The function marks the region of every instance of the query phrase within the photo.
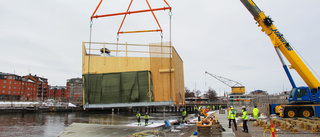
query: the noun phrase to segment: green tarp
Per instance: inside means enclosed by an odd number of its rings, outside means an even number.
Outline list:
[[[83,87],[84,85],[85,94],[84,92],[86,103],[93,104],[103,104],[120,103],[143,102],[150,102],[149,95],[149,84],[148,73],[150,76],[150,83],[151,101],[154,101],[153,97],[153,93],[152,88],[153,90],[152,80],[150,71],[135,71],[133,72],[127,72],[111,73],[97,74],[83,75],[84,80]]]

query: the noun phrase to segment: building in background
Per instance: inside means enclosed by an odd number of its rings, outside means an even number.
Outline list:
[[[39,100],[39,99],[43,101],[47,99],[48,95],[48,87],[49,87],[48,83],[48,79],[43,77],[40,77],[36,75],[32,75],[30,74],[22,77],[27,80],[27,81],[36,83],[37,87],[36,86],[37,90],[36,95],[38,97],[37,100]],[[29,82],[28,85],[29,87]]]
[[[66,86],[51,86],[50,88],[50,92],[49,96],[50,94],[49,98],[52,99],[59,101],[67,101],[67,97],[68,93],[66,92],[68,92]]]
[[[68,101],[82,101],[82,78],[70,78],[72,79],[67,79],[67,83],[66,84],[68,92],[68,96],[66,97],[70,100]]]
[[[33,76],[30,74],[26,76],[21,76],[14,74],[0,72],[0,100],[7,101],[35,101],[44,99],[48,96],[46,96],[47,91],[48,83],[46,78],[38,77],[35,75]]]

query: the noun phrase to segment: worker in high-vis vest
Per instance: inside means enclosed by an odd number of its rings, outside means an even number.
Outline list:
[[[206,106],[208,107],[206,108],[210,110],[210,106]]]
[[[186,123],[186,119],[185,118],[187,113],[185,109],[186,108],[183,108],[182,117],[182,123]]]
[[[233,121],[235,129],[237,132],[237,127],[235,119],[236,115],[236,112],[233,107],[231,107],[229,113],[228,114],[229,124],[229,128],[231,128],[231,121]]]
[[[258,117],[259,111],[257,107],[258,106],[254,106],[254,108],[252,112],[253,114],[253,116],[255,120],[258,120]]]
[[[145,126],[148,126],[149,116],[147,112],[146,113],[144,117],[145,121]]]
[[[140,118],[141,115],[138,110],[136,116],[137,117],[138,125],[139,127],[141,125]]]
[[[219,107],[220,111],[222,108],[222,106],[220,104]]]
[[[242,112],[243,126],[243,132],[249,133],[248,132],[248,128],[247,124],[248,118],[248,114],[246,108],[242,108],[243,112]]]
[[[215,106],[213,104],[213,110],[215,110]]]

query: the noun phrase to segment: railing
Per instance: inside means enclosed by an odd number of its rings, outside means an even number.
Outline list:
[[[84,49],[87,56],[90,55],[96,56],[111,57],[152,57],[171,58],[172,56],[172,46],[168,46],[170,43],[167,42],[150,44],[149,45],[145,44],[136,44],[120,43],[116,43],[96,42],[90,42],[92,43],[87,42],[83,42],[83,49]]]

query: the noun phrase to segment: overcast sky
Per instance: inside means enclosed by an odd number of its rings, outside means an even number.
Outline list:
[[[268,36],[261,32],[251,15],[239,0],[166,0],[172,8],[171,38],[173,45],[183,60],[184,70],[185,86],[192,90],[206,91],[210,86],[219,93],[230,92],[231,88],[210,76],[205,75],[205,71],[240,82],[246,87],[246,92],[260,89],[272,93],[278,93],[285,90],[290,90],[291,86]],[[50,85],[64,86],[68,78],[82,77],[82,42],[89,41],[90,31],[90,17],[100,0],[0,0],[0,43],[1,47],[0,62],[0,72],[13,73],[20,75],[34,74],[48,78]],[[306,61],[312,68],[317,78],[320,72],[319,52],[320,48],[319,44],[320,20],[319,0],[255,0],[255,2],[266,15],[270,15],[275,25],[295,49]],[[116,42],[116,33],[121,23],[123,16],[94,19],[92,29],[92,41],[107,42]],[[150,12],[128,15],[122,30],[132,30],[157,29],[157,26]],[[137,43],[142,44],[161,42],[160,33],[144,33],[142,34],[128,34],[120,35],[119,42]],[[126,11],[130,0],[104,0],[97,12],[98,15]],[[168,11],[155,11],[163,31],[163,41],[170,41],[170,17]],[[131,11],[144,9],[148,8],[144,0],[135,0],[132,5]],[[293,78],[298,86],[307,86],[296,72],[292,70]],[[161,0],[149,0],[152,8],[164,7],[165,3]]]

